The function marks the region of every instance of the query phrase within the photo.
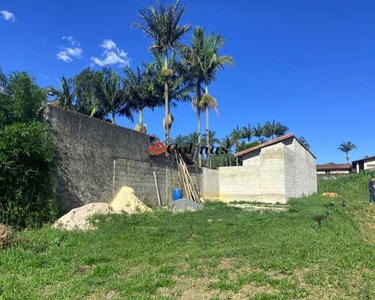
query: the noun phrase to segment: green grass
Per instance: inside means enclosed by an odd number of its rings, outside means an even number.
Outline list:
[[[375,222],[375,207],[368,206],[367,173],[338,179],[332,179],[319,182],[319,192],[338,192],[343,198],[332,199],[323,198],[319,194],[290,201],[290,212],[282,213],[245,211],[219,203],[207,203],[203,211],[175,214],[165,211],[130,216],[118,215],[99,217],[99,230],[86,232],[64,232],[47,227],[37,230],[26,230],[19,233],[11,247],[0,251],[0,299],[255,299],[375,299],[375,239],[371,227]],[[328,209],[332,212],[320,230],[313,218],[317,214],[324,214]],[[348,200],[346,208],[339,205],[342,199]],[[329,208],[324,205],[332,201],[338,204]]]

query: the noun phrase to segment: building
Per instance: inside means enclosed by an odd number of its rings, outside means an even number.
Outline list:
[[[348,174],[351,172],[352,168],[351,164],[341,164],[329,163],[327,164],[317,165],[317,169],[316,167],[317,173],[319,175],[333,175]]]
[[[219,191],[220,197],[224,200],[240,200],[255,201],[273,203],[287,203],[290,199],[312,194],[317,192],[316,158],[309,149],[304,146],[293,134],[288,134],[237,153],[234,155],[243,160],[243,166],[229,167],[223,167],[219,168]]]
[[[373,170],[375,170],[375,156],[371,156],[373,157],[366,157],[352,162],[352,165],[354,172],[358,173],[362,171]]]

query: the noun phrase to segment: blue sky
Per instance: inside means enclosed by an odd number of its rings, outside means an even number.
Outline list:
[[[359,148],[351,152],[351,159],[357,159],[367,155],[375,155],[374,139],[375,87],[375,3],[371,1],[263,1],[188,0],[181,2],[188,5],[182,22],[204,27],[208,32],[214,31],[223,35],[227,41],[221,53],[233,56],[236,64],[234,69],[228,68],[219,74],[216,81],[210,86],[210,92],[219,102],[220,115],[210,114],[211,129],[216,131],[218,137],[223,137],[235,127],[275,120],[286,124],[292,132],[307,139],[319,162],[345,162],[345,155],[336,149],[342,141],[353,141]],[[1,0],[0,8],[0,64],[5,72],[26,70],[35,77],[41,86],[58,85],[55,76],[73,76],[90,65],[100,69],[100,65],[110,64],[122,74],[121,65],[128,64],[135,68],[141,61],[150,61],[149,46],[151,42],[137,29],[131,28],[131,23],[137,20],[137,11],[150,5],[150,1],[122,1],[68,0],[64,1],[20,0]],[[189,103],[185,103],[172,110],[176,120],[171,132],[173,137],[179,134],[186,134],[196,130],[196,116]],[[150,133],[163,138],[162,124],[163,108],[145,112],[144,118]],[[120,117],[119,124],[134,129],[134,124]],[[183,40],[188,44],[191,32]]]

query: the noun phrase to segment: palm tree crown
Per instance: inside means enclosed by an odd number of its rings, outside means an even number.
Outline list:
[[[350,141],[346,142],[342,142],[338,148],[338,150],[339,150],[345,153],[346,155],[347,162],[349,163],[350,159],[349,154],[349,152],[355,149],[357,149],[356,145]]]

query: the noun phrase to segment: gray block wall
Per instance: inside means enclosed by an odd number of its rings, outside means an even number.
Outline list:
[[[286,203],[292,198],[313,194],[317,191],[316,161],[312,154],[305,149],[296,139],[291,138],[282,142],[260,149],[255,153],[244,156],[243,167],[219,167],[220,197],[224,200],[237,200],[256,201],[268,203]]]
[[[163,155],[153,158],[149,156],[148,151],[150,147],[150,137],[145,134],[71,111],[54,106],[47,106],[43,113],[44,119],[50,124],[51,130],[56,138],[57,151],[56,156],[58,184],[57,188],[56,199],[64,212],[88,203],[97,202],[111,202],[121,187],[125,185],[134,189],[137,197],[142,201],[157,204],[157,196],[153,174],[155,170],[163,204],[168,204],[171,200],[172,188],[179,187],[177,169],[173,156],[167,157]],[[198,186],[202,187],[202,170],[189,167],[192,176]]]

